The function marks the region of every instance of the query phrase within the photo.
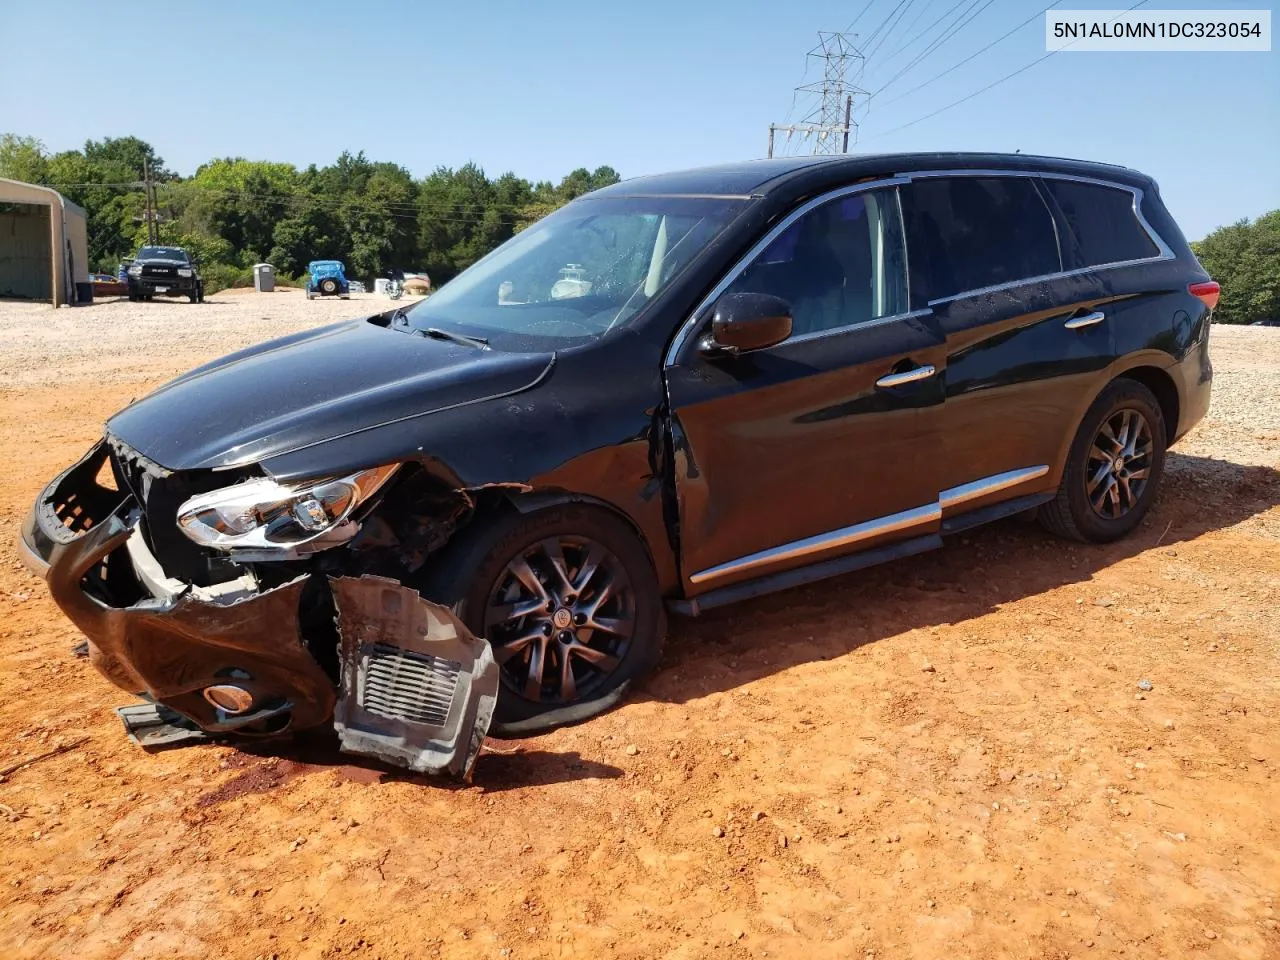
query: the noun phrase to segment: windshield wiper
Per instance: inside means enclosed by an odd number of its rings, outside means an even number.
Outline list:
[[[428,327],[421,331],[422,335],[436,339],[450,341],[483,349],[489,349],[489,340],[479,337],[473,337],[434,327]]]

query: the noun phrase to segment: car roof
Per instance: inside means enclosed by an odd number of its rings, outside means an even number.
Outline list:
[[[784,186],[794,187],[796,180],[822,182],[880,177],[921,170],[955,170],[1011,169],[1032,172],[1054,172],[1145,185],[1150,178],[1130,168],[1096,162],[1022,154],[955,152],[864,154],[812,157],[790,157],[755,160],[633,178],[593,192],[591,197],[666,195],[741,197],[759,196]]]

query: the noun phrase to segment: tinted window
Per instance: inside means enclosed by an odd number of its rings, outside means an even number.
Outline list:
[[[1074,235],[1075,242],[1063,245],[1068,268],[1100,265],[1155,256],[1159,251],[1137,219],[1134,212],[1133,194],[1126,190],[1070,181],[1045,179],[1043,185],[1058,207],[1063,221]]]
[[[894,191],[877,191],[832,200],[801,217],[778,236],[734,282],[727,292],[768,293],[785,299],[792,307],[794,336],[838,328],[907,312],[908,308],[900,216]]]
[[[1048,207],[1032,179],[1021,177],[957,177],[918,179],[902,188],[903,212],[910,244],[912,291],[916,305],[964,292],[1058,272],[1062,269],[1056,228]]]

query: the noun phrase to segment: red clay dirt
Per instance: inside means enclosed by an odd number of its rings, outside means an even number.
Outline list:
[[[325,736],[245,748],[199,745],[149,755],[129,742],[111,708],[130,701],[70,652],[81,637],[16,559],[17,529],[39,487],[92,443],[106,415],[169,375],[265,334],[250,297],[225,299],[222,332],[205,346],[190,339],[146,364],[92,376],[93,332],[67,357],[57,348],[40,360],[24,352],[39,330],[0,342],[0,770],[85,738],[71,749],[12,771],[0,783],[0,956],[7,958],[234,958],[901,957],[1280,957],[1279,605],[1280,591],[1280,331],[1214,330],[1219,392],[1209,419],[1170,456],[1162,500],[1131,540],[1104,548],[1062,543],[1033,526],[1012,521],[959,538],[945,550],[672,624],[662,669],[621,708],[590,723],[523,741],[489,741],[470,787],[394,772],[338,754]],[[138,305],[104,304],[73,313],[75,322],[120,337]],[[37,311],[9,317],[0,303],[0,326],[45,324]]]

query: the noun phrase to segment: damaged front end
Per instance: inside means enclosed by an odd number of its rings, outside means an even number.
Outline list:
[[[44,576],[56,603],[88,638],[91,662],[115,685],[170,710],[209,734],[268,735],[334,723],[344,752],[373,756],[418,771],[469,776],[493,714],[499,675],[487,642],[474,636],[447,610],[392,580],[338,570],[290,550],[290,563],[268,565],[215,560],[197,575],[175,576],[158,562],[153,545],[175,531],[148,529],[148,521],[177,514],[175,489],[188,502],[194,502],[167,471],[106,438],[44,490],[24,524],[19,549],[25,561]],[[358,524],[349,524],[334,540],[349,540]],[[269,577],[256,573],[270,565]]]

